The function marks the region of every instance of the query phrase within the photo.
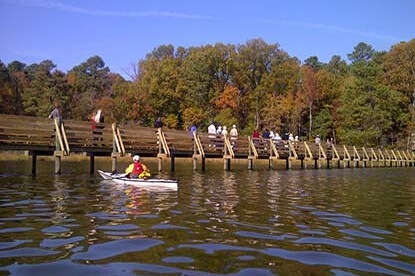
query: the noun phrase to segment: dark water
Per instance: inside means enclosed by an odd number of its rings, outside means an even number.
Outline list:
[[[207,173],[193,172],[189,166],[178,165],[176,174],[163,176],[179,178],[179,191],[151,191],[104,182],[87,174],[87,163],[63,163],[64,175],[54,177],[52,163],[39,161],[39,176],[31,178],[27,162],[0,162],[0,274],[31,275],[281,275],[415,275],[415,168],[397,168],[270,171],[263,169],[248,172],[244,166],[225,173],[220,163],[215,170],[209,163]],[[98,161],[97,168],[109,168],[109,162]]]

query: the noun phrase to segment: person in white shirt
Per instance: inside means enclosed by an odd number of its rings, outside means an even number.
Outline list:
[[[297,136],[296,135],[294,141],[298,142],[299,141],[299,137]]]
[[[289,136],[289,141],[294,141],[294,138],[292,133],[290,133]]]
[[[208,128],[208,134],[209,138],[215,138],[216,134],[216,128],[214,124],[212,123],[211,123]]]
[[[279,144],[282,139],[280,135],[278,135],[280,134],[276,132],[274,138],[274,142],[277,144]]]
[[[102,111],[103,110],[99,109],[98,110],[94,118],[94,119],[96,123],[100,123],[100,120]]]
[[[222,135],[225,135],[223,136],[228,135],[227,127],[225,126],[223,126]]]
[[[233,125],[231,130],[230,131],[231,140],[232,138],[236,139],[238,135],[238,132],[236,128],[236,125]]]
[[[222,127],[220,126],[218,126],[216,134],[219,135],[223,134],[222,133]]]

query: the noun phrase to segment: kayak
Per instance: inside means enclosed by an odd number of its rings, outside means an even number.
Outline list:
[[[118,184],[131,185],[139,187],[159,187],[177,190],[177,186],[178,182],[177,180],[155,179],[137,179],[125,177],[125,174],[113,174],[109,172],[105,172],[100,170],[98,170],[98,172],[103,179],[106,180],[110,180]]]

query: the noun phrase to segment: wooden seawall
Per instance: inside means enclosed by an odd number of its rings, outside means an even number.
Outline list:
[[[136,126],[132,127],[114,124],[97,124],[95,129],[92,129],[90,122],[82,121],[66,120],[61,124],[57,121],[45,118],[9,115],[0,114],[0,150],[19,150],[28,151],[32,157],[32,173],[36,174],[36,157],[42,155],[53,155],[55,159],[55,173],[61,173],[61,159],[73,153],[86,153],[90,158],[90,172],[94,173],[94,156],[111,156],[113,171],[117,165],[117,158],[129,154],[136,154],[158,158],[158,169],[162,170],[163,159],[170,158],[170,169],[174,171],[175,163],[175,158],[192,158],[194,170],[200,162],[202,170],[206,169],[205,162],[206,158],[222,158],[224,162],[224,169],[231,170],[231,159],[247,159],[248,169],[254,169],[254,159],[269,159],[269,168],[275,168],[275,160],[285,160],[287,169],[291,169],[292,160],[300,160],[302,169],[308,166],[320,168],[323,162],[329,167],[358,167],[415,166],[415,152],[401,149],[388,149],[357,147],[350,145],[317,144],[308,142],[297,142],[281,141],[277,143],[268,139],[255,139],[248,136],[233,137],[209,135],[205,133],[192,133],[170,129],[159,129]]]

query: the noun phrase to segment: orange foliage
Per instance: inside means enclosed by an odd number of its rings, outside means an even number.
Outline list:
[[[223,109],[227,108],[236,109],[238,105],[238,100],[240,93],[238,89],[234,86],[230,85],[226,85],[226,86],[223,91],[218,98],[215,99],[215,105],[220,108]]]

